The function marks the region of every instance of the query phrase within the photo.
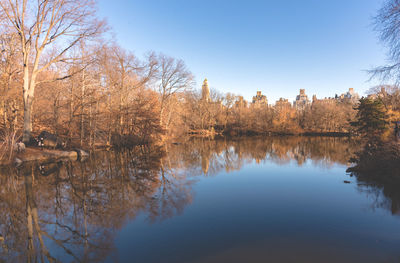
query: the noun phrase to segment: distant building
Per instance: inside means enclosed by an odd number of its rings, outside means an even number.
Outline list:
[[[257,95],[255,96],[253,96],[252,103],[253,106],[258,107],[267,107],[268,105],[268,101],[266,96],[264,95],[262,95],[261,91],[257,91]]]
[[[353,88],[350,88],[348,92],[344,93],[339,96],[335,94],[335,97],[326,97],[323,99],[317,99],[316,95],[313,95],[312,102],[312,106],[324,104],[325,105],[333,105],[339,103],[350,103],[354,104],[358,103],[359,99],[359,95],[355,92]]]
[[[387,92],[385,87],[383,85],[380,89],[380,91],[374,94],[371,94],[366,97],[368,98],[375,99],[379,98],[383,98],[387,96],[388,93]]]
[[[318,100],[316,95],[314,94],[312,98],[312,102],[314,102]]]
[[[296,96],[296,100],[294,101],[293,106],[294,106],[296,110],[304,110],[308,107],[310,106],[310,102],[307,95],[305,93],[305,89],[300,89],[300,94]]]
[[[238,98],[235,102],[235,107],[238,108],[243,108],[247,107],[247,102],[248,101],[244,100],[243,96],[238,96]]]
[[[203,81],[202,90],[202,100],[205,101],[209,102],[211,101],[210,96],[210,92],[207,78]]]
[[[289,99],[280,98],[275,104],[275,108],[279,110],[287,109],[291,108],[291,103],[287,100]]]
[[[339,100],[335,97],[336,98],[330,98],[332,97],[321,99],[317,99],[317,96],[313,94],[311,107],[318,105],[335,105],[338,101]]]
[[[354,90],[353,88],[349,88],[349,91],[340,95],[338,99],[339,99],[343,102],[349,102],[354,104],[358,102],[360,98],[358,94],[359,93],[354,92]]]

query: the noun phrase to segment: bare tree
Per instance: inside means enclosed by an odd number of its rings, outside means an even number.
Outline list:
[[[39,1],[33,0],[0,0],[0,15],[6,17],[2,20],[4,24],[3,30],[6,31],[16,32],[19,36],[19,44],[22,52],[23,78],[24,122],[24,132],[23,139],[26,143],[30,138],[32,129],[32,106],[34,99],[34,95],[38,74],[59,62],[65,62],[71,59],[69,50],[82,40],[94,37],[100,34],[105,28],[105,23],[96,20],[95,0],[43,0]],[[43,53],[47,53],[46,59],[44,59]]]
[[[168,100],[170,99],[170,97],[179,91],[183,91],[191,88],[193,84],[193,77],[192,73],[188,70],[183,60],[178,60],[174,58],[161,54],[158,56],[159,66],[159,80],[158,89],[160,96],[160,123],[162,127],[166,128],[164,121],[164,115]]]
[[[377,77],[381,78],[382,80],[393,79],[397,82],[400,80],[400,0],[386,0],[374,20],[375,30],[380,34],[380,39],[389,49],[388,57],[389,61],[390,61],[388,65],[378,67],[369,71],[372,77],[372,78]]]
[[[17,63],[20,59],[20,52],[17,45],[17,41],[18,35],[14,33],[8,33],[0,35],[0,107],[0,113],[1,119],[0,123],[3,123],[4,127],[12,128],[17,124],[18,110],[20,105],[20,101],[16,99],[15,95],[16,91],[15,87],[19,84],[21,70],[21,66]]]
[[[147,57],[148,61],[142,62],[133,54],[116,45],[109,48],[108,74],[111,82],[112,87],[117,96],[118,104],[119,131],[122,135],[126,120],[124,118],[128,109],[128,103],[132,96],[134,91],[143,86],[152,78],[155,72],[157,63],[154,54],[150,53]]]

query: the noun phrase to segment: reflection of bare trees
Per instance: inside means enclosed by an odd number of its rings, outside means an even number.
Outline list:
[[[0,231],[4,236],[4,246],[0,258],[15,262],[53,262],[58,261],[60,257],[71,259],[68,261],[93,261],[101,259],[102,252],[111,247],[109,236],[106,232],[112,232],[104,225],[98,225],[93,215],[98,208],[89,203],[95,200],[85,195],[85,183],[77,185],[74,179],[70,178],[66,167],[61,167],[61,173],[46,177],[39,174],[36,166],[28,166],[21,170],[18,177],[14,177],[7,187],[0,193],[0,202],[2,206],[2,216],[0,220]],[[5,180],[7,173],[1,175],[1,180]]]
[[[356,175],[358,183],[358,190],[362,193],[367,195],[372,202],[371,207],[374,210],[380,208],[390,211],[394,215],[400,215],[400,179],[390,178],[392,179],[385,178],[381,178],[366,176],[363,174],[352,174]]]
[[[161,160],[160,175],[160,179],[159,186],[155,195],[152,197],[153,199],[150,203],[149,219],[153,222],[157,220],[162,220],[183,212],[184,207],[192,201],[192,197],[191,186],[193,181],[188,178],[186,173],[172,167],[169,158]]]
[[[1,242],[0,251],[0,259],[7,259],[11,262],[21,262],[26,261],[21,255],[17,254],[10,255],[10,252],[14,249],[22,251],[26,249],[26,238],[24,234],[26,227],[26,213],[24,208],[26,204],[25,196],[23,191],[24,187],[24,180],[18,180],[16,173],[13,169],[0,169],[2,175],[0,178],[1,185],[0,192],[0,233],[1,237],[0,244]]]
[[[58,261],[97,262],[105,259],[113,250],[113,238],[115,231],[121,228],[128,220],[132,220],[140,213],[145,213],[151,221],[167,218],[183,211],[184,206],[191,202],[191,181],[186,178],[186,174],[175,169],[169,161],[158,151],[142,150],[131,152],[104,152],[95,154],[85,163],[68,162],[60,165],[30,165],[18,171],[9,169],[0,171],[0,179],[2,187],[0,191],[0,207],[2,212],[0,216],[0,260],[19,262],[51,262]],[[53,170],[48,174],[46,169]],[[59,167],[56,172],[53,167]]]
[[[260,162],[267,160],[280,164],[294,160],[300,165],[308,160],[327,165],[334,163],[347,163],[352,151],[351,143],[347,139],[331,138],[306,138],[288,137],[286,138],[253,138],[230,141],[226,140],[193,139],[181,145],[167,145],[162,149],[141,148],[132,151],[118,152],[99,152],[94,154],[85,163],[69,162],[26,166],[19,170],[10,168],[0,170],[0,210],[0,259],[16,262],[58,261],[95,262],[103,260],[114,251],[113,241],[116,230],[121,229],[127,221],[132,220],[140,213],[146,215],[150,223],[166,219],[180,214],[193,198],[192,186],[199,175],[212,176],[223,170],[227,172],[238,170],[245,164],[254,161]]]
[[[356,176],[358,183],[358,187],[360,191],[367,194],[373,201],[372,208],[383,208],[388,210],[395,214],[400,215],[400,161],[400,152],[398,144],[395,142],[377,140],[373,139],[367,141],[361,151],[357,152],[355,156],[352,160],[356,165],[348,169],[352,176]]]
[[[180,161],[182,166],[192,169],[192,174],[199,174],[210,175],[215,174],[224,169],[228,172],[240,169],[244,164],[254,160],[258,163],[267,160],[279,164],[284,164],[294,160],[298,165],[302,165],[305,161],[309,160],[318,165],[326,166],[330,166],[335,163],[347,164],[349,159],[357,148],[356,144],[347,138],[317,137],[263,137],[261,138],[251,138],[232,140],[211,140],[203,138],[194,139],[184,145],[184,147],[178,146],[174,146],[172,149],[180,153],[172,153],[182,158]]]

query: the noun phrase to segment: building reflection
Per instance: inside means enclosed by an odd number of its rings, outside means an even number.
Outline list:
[[[278,138],[256,138],[232,140],[211,140],[203,138],[192,139],[180,145],[168,145],[156,149],[139,148],[132,151],[118,152],[97,152],[84,162],[67,162],[48,164],[34,164],[19,168],[0,168],[0,210],[0,261],[15,262],[50,262],[61,261],[96,262],[104,260],[116,253],[113,242],[116,232],[139,215],[145,215],[149,223],[161,221],[180,214],[193,201],[193,186],[200,176],[213,176],[223,171],[228,172],[240,170],[245,164],[253,162],[262,163],[266,161],[281,165],[292,162],[300,166],[308,162],[330,168],[335,163],[346,165],[352,155],[358,148],[358,144],[350,141],[346,138],[314,138],[280,137]],[[366,182],[370,190],[375,191],[383,190],[385,198],[381,200],[380,206],[389,209],[394,213],[399,213],[400,197],[398,185],[374,187],[374,182]]]
[[[306,161],[310,161],[318,165],[328,167],[336,163],[347,165],[355,150],[358,149],[358,144],[346,138],[334,138],[330,137],[326,138],[314,137],[277,137],[251,138],[232,140],[211,140],[203,138],[192,139],[183,146],[174,146],[168,151],[169,156],[172,152],[180,158],[183,166],[188,167],[201,167],[201,174],[206,175],[212,175],[216,174],[222,169],[228,172],[241,169],[244,164],[254,161],[258,163],[266,161],[272,162],[279,165],[283,165],[294,161],[297,165],[302,166]]]

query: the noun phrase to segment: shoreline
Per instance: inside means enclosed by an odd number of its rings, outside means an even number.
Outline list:
[[[16,153],[9,159],[4,159],[0,160],[0,166],[9,166],[13,165],[16,166],[30,162],[52,162],[64,159],[74,160],[78,160],[83,157],[89,156],[86,152],[80,149],[63,150],[53,149],[42,149],[34,147],[27,147],[25,151],[21,153]],[[286,133],[270,132],[268,133],[261,133],[239,134],[234,135],[230,134],[221,134],[217,133],[211,134],[191,134],[186,137],[187,139],[194,138],[206,138],[214,140],[217,139],[229,139],[233,140],[242,138],[263,137],[329,137],[343,138],[346,137],[350,138],[357,137],[350,133],[328,132],[318,133],[320,132],[306,132],[298,134],[292,133]],[[170,143],[175,144],[183,139],[171,138],[163,142],[168,144]],[[97,145],[96,150],[106,149],[110,149],[110,145]]]
[[[55,162],[61,160],[71,160],[76,161],[87,157],[89,155],[82,150],[78,149],[70,150],[65,150],[40,149],[33,147],[27,147],[24,152],[15,154],[11,158],[7,159],[0,160],[0,166],[19,166],[26,163],[37,162]]]
[[[236,132],[214,133],[201,133],[203,132],[196,133],[192,133],[188,134],[188,137],[202,137],[209,138],[207,137],[220,138],[230,138],[251,137],[283,137],[288,136],[311,137],[358,137],[358,135],[348,132],[304,132],[300,133],[280,132],[262,132],[262,133],[250,131],[244,132]]]

